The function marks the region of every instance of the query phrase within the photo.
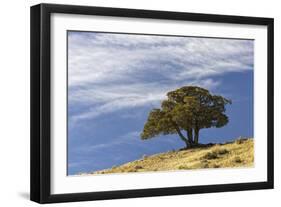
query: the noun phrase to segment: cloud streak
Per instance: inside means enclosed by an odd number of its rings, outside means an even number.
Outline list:
[[[119,145],[127,144],[131,144],[133,143],[135,144],[140,142],[140,141],[139,137],[141,132],[137,131],[131,131],[133,132],[129,132],[116,138],[115,140],[108,143],[96,144],[89,147],[86,150],[93,152],[93,151],[97,151],[107,149],[111,149],[109,148],[115,147]],[[84,147],[83,150],[85,150]]]
[[[198,85],[212,90],[220,84],[213,78],[226,73],[247,71],[253,69],[253,41],[249,40],[238,40],[206,38],[179,37],[163,36],[117,34],[86,32],[70,32],[68,35],[68,54],[69,94],[70,120],[74,123],[78,121],[96,118],[103,115],[128,108],[139,107],[159,104],[167,92],[184,85]],[[73,109],[79,105],[79,112]]]

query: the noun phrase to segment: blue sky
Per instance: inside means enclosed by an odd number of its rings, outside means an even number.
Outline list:
[[[227,126],[222,128],[202,129],[200,133],[200,143],[230,141],[240,136],[253,137],[253,55],[254,40],[244,40],[208,38],[123,34],[68,31],[68,175],[76,174],[80,172],[88,172],[107,168],[140,158],[144,155],[148,155],[184,147],[184,143],[176,135],[162,136],[143,141],[139,138],[149,112],[153,108],[158,108],[165,97],[167,92],[186,85],[194,85],[206,88],[213,93],[232,99],[233,104],[227,107],[227,114],[230,120]]]

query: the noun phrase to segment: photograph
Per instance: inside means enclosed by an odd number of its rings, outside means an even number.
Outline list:
[[[254,119],[253,115],[254,105],[254,39],[190,36],[158,34],[145,34],[92,31],[70,30],[66,31],[67,47],[67,176],[91,176],[126,173],[146,173],[194,170],[192,171],[221,169],[254,168],[255,154]]]
[[[30,124],[30,199],[38,203],[49,203],[165,196],[270,189],[274,187],[274,18],[247,15],[236,16],[229,13],[191,13],[187,11],[152,10],[127,8],[56,4],[37,4],[30,8],[30,58],[31,63],[30,70],[31,117]]]

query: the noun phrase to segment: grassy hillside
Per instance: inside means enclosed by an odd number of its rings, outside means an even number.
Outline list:
[[[252,167],[254,163],[254,143],[253,139],[237,139],[236,141],[228,143],[220,144],[212,144],[201,146],[196,148],[188,149],[184,149],[176,151],[171,151],[150,156],[145,156],[141,159],[130,162],[119,166],[115,166],[110,169],[107,169],[90,173],[91,174],[121,173],[122,172],[139,172],[156,171],[179,170],[197,169],[208,168],[222,168],[245,167]]]

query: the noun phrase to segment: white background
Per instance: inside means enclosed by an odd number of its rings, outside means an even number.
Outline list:
[[[267,31],[265,26],[251,26],[227,24],[218,24],[171,21],[165,21],[153,20],[145,21],[142,19],[102,17],[59,14],[53,14],[51,18],[51,55],[52,92],[53,96],[52,107],[52,126],[51,141],[52,145],[51,156],[51,193],[56,194],[101,191],[116,190],[170,187],[236,183],[265,181],[267,177],[266,160],[267,162],[267,145],[265,137],[267,136],[266,118],[267,98],[267,92],[266,88],[267,80],[267,44]],[[136,173],[94,176],[86,176],[74,177],[65,175],[66,171],[66,129],[66,116],[66,70],[61,70],[67,68],[66,51],[66,30],[101,31],[155,34],[183,35],[240,38],[255,39],[254,44],[255,51],[254,58],[254,86],[255,90],[254,97],[254,110],[255,114],[254,127],[255,151],[255,167],[243,169],[222,169],[208,170],[182,171],[150,173]]]
[[[35,4],[48,1],[22,1],[11,1],[1,2],[1,18],[0,49],[1,53],[0,70],[0,87],[1,91],[0,114],[1,129],[0,132],[1,141],[0,156],[1,165],[0,176],[0,193],[1,197],[0,202],[0,206],[35,206],[38,205],[28,200],[29,192],[29,94],[29,7]],[[111,0],[103,1],[87,0],[51,1],[49,3],[57,3],[78,4],[102,6],[123,7],[145,9],[167,10],[191,12],[227,14],[236,15],[275,17],[275,105],[281,105],[280,89],[281,89],[280,73],[281,61],[276,58],[281,56],[281,46],[280,42],[281,32],[281,19],[280,6],[277,1],[260,1],[230,0],[232,1],[218,0],[206,1],[200,0],[168,0],[164,1],[140,0],[136,1],[128,0]],[[274,204],[280,203],[281,183],[280,176],[281,164],[280,160],[281,156],[279,147],[281,143],[280,139],[281,133],[279,125],[281,116],[280,107],[275,107],[275,190],[256,191],[190,195],[166,197],[144,198],[107,201],[98,201],[92,202],[55,204],[54,206],[128,206],[172,206],[176,205],[211,206],[246,206]]]

